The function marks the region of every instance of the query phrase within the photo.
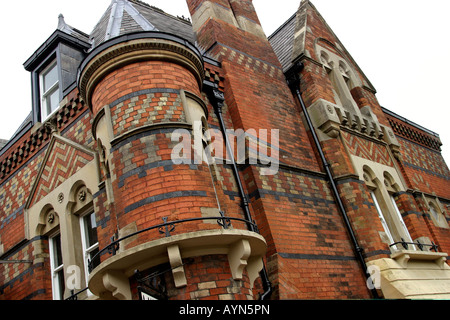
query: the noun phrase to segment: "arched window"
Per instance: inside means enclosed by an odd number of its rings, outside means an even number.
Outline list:
[[[64,268],[62,250],[61,239],[61,235],[58,229],[58,231],[49,237],[49,244],[50,264],[51,270],[52,288],[53,300],[63,300],[64,298],[65,285]]]
[[[36,234],[44,237],[48,237],[48,249],[50,264],[50,276],[52,287],[52,296],[54,300],[64,300],[65,284],[63,256],[59,216],[51,204],[46,204],[40,211],[38,224],[36,228]]]
[[[431,213],[433,218],[437,221],[439,221],[440,217],[438,212],[433,204],[431,202],[429,203],[430,211]]]
[[[80,284],[83,288],[76,288],[75,292],[88,286],[89,270],[89,264],[93,268],[100,264],[100,258],[95,256],[99,251],[99,246],[97,232],[97,223],[93,205],[93,196],[89,190],[82,181],[79,181],[73,185],[70,193],[68,207],[68,212],[70,213],[71,227],[71,232],[68,232],[73,236],[69,240],[75,245],[76,249],[74,262],[82,273],[80,276],[80,283],[83,278],[85,282]],[[92,294],[88,291],[88,295]]]
[[[84,261],[86,280],[89,273],[88,266],[90,262],[92,267],[94,268],[100,264],[100,257],[96,256],[99,251],[99,246],[97,234],[97,225],[94,211],[89,210],[88,213],[80,217],[81,236],[82,244],[82,248]]]
[[[398,185],[389,173],[384,172],[382,177],[377,177],[375,173],[365,165],[364,172],[364,179],[368,188],[378,214],[384,229],[386,236],[385,242],[387,242],[391,245],[398,242],[411,243],[413,242],[407,227],[402,217],[394,197],[394,193],[399,191],[398,189]],[[408,250],[416,250],[416,246],[412,245],[408,245]],[[398,250],[402,246],[395,245],[390,248]]]
[[[448,229],[449,227],[448,223],[438,203],[437,197],[436,199],[432,199],[428,198],[428,206],[430,214],[430,217],[433,222],[435,226]]]
[[[377,211],[379,219],[380,219],[382,225],[387,238],[388,238],[390,244],[394,243],[395,242],[392,234],[388,225],[387,220],[384,215],[383,211],[380,206],[379,202],[376,195],[375,194],[374,190],[370,190],[370,194],[371,196]]]
[[[345,62],[337,56],[326,52],[321,50],[320,58],[324,68],[326,71],[331,82],[335,100],[336,104],[342,106],[346,110],[353,113],[358,111],[359,109],[356,102],[354,100],[351,91],[355,85],[352,73],[346,62]]]
[[[43,122],[59,107],[60,99],[60,70],[56,60],[54,60],[40,73],[39,77],[41,105],[41,121]]]

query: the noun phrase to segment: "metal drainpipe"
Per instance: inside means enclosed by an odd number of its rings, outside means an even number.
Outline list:
[[[233,172],[238,186],[240,196],[242,200],[242,204],[241,205],[244,211],[245,219],[248,221],[253,221],[249,208],[249,204],[248,199],[244,191],[243,187],[237,166],[234,158],[234,154],[230,147],[230,143],[228,137],[226,133],[226,127],[223,119],[222,112],[224,97],[223,93],[216,89],[217,88],[213,88],[209,94],[210,100],[212,100],[214,109],[219,121],[220,126],[225,142],[227,152],[230,156],[231,163]],[[263,261],[263,267],[260,272],[260,276],[262,279],[262,281],[264,292],[260,297],[260,300],[265,300],[270,299],[273,289],[267,273],[266,268]],[[248,230],[259,233],[252,224],[247,224]]]
[[[354,247],[359,261],[368,280],[371,279],[371,275],[368,273],[368,269],[364,258],[363,249],[359,244],[357,240],[346,211],[337,188],[335,180],[330,168],[330,165],[327,161],[324,154],[316,132],[300,92],[300,73],[304,67],[303,63],[299,62],[285,73],[288,84],[293,93],[297,98],[300,103],[305,118],[321,160],[325,169],[327,177],[329,181],[335,198]],[[372,294],[375,299],[380,299],[376,289],[371,289]]]

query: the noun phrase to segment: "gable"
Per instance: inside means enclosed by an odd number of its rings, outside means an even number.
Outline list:
[[[308,0],[303,0],[300,5],[296,14],[291,18],[268,38],[285,72],[293,66],[293,62],[303,59],[309,59],[321,64],[321,59],[318,53],[322,47],[340,56],[349,63],[358,74],[361,83],[375,93],[375,89],[353,58],[333,31],[312,3]]]
[[[50,143],[44,158],[37,177],[34,184],[27,202],[26,208],[29,208],[42,199],[54,190],[90,162],[95,159],[95,152],[72,141],[58,135],[54,135]]]

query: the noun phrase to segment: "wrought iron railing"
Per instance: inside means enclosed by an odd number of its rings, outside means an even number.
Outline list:
[[[438,252],[438,245],[437,245],[433,242],[430,244],[421,243],[418,239],[417,242],[407,242],[402,238],[401,237],[401,241],[396,242],[390,245],[390,247],[392,247],[400,244],[406,250],[408,250],[410,245],[412,245],[416,247],[421,251],[424,251],[425,246],[426,247],[430,247],[430,250],[435,250],[433,251]]]
[[[112,242],[104,248],[95,254],[92,258],[88,260],[88,270],[90,274],[93,271],[97,265],[94,265],[94,262],[100,261],[100,256],[107,252],[115,256],[120,247],[120,243],[125,240],[140,234],[153,230],[158,229],[159,233],[165,235],[165,237],[172,237],[171,233],[175,231],[176,225],[190,222],[206,220],[216,220],[218,225],[222,227],[223,229],[227,229],[231,227],[231,221],[237,221],[245,223],[248,226],[253,226],[250,230],[254,230],[259,233],[256,223],[254,221],[250,221],[240,218],[223,216],[211,217],[192,218],[173,221],[167,221],[167,217],[163,218],[164,223],[159,224],[133,233],[118,239],[113,236],[111,239]]]
[[[78,300],[78,295],[79,295],[84,292],[88,290],[89,288],[87,287],[85,288],[80,291],[76,293],[73,291],[75,290],[71,290],[71,296],[65,299],[66,300]]]

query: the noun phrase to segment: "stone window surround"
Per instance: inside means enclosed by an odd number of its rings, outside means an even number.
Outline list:
[[[64,273],[66,278],[71,275],[68,269],[71,266],[78,266],[80,271],[81,278],[80,285],[82,290],[87,282],[87,278],[83,271],[85,269],[83,256],[81,250],[81,238],[80,217],[90,210],[93,211],[93,194],[99,191],[99,170],[97,157],[94,152],[58,135],[53,135],[52,140],[57,139],[72,145],[94,155],[94,160],[87,164],[71,177],[49,193],[39,201],[31,206],[27,203],[25,209],[25,222],[26,238],[31,239],[37,236],[53,236],[58,229],[61,236],[61,243],[64,266]],[[44,252],[42,247],[38,246],[35,255],[34,263],[43,262],[44,259],[48,257]],[[72,295],[66,285],[65,297]],[[84,191],[82,196],[80,196],[80,191]]]
[[[450,228],[448,224],[447,220],[445,216],[443,206],[437,197],[425,196],[427,195],[422,194],[424,201],[429,212],[430,217],[436,227],[444,228],[448,229]],[[434,210],[434,214],[432,210]]]
[[[93,198],[91,193],[86,187],[82,181],[77,181],[70,189],[69,196],[62,196],[65,194],[59,190],[55,192],[50,193],[56,201],[46,203],[40,211],[40,221],[36,229],[37,234],[51,237],[56,232],[61,235],[61,239],[62,255],[64,263],[64,268],[65,282],[71,274],[68,270],[69,266],[78,266],[81,278],[79,281],[81,287],[78,289],[83,289],[87,283],[87,275],[85,272],[84,252],[82,252],[82,245],[80,221],[85,214],[93,211]],[[43,206],[39,203],[29,209],[33,213],[35,208]],[[70,295],[70,290],[66,287],[65,297]],[[47,197],[40,202],[49,201]],[[87,194],[81,198],[80,194]],[[66,206],[66,210],[61,208]]]
[[[318,131],[319,140],[324,141],[332,138],[336,138],[340,135],[340,130],[344,127],[372,138],[386,142],[393,154],[397,159],[400,155],[400,145],[391,128],[381,124],[369,105],[360,108],[353,99],[350,90],[356,87],[363,87],[364,85],[351,65],[348,61],[339,55],[317,44],[316,45],[316,54],[321,60],[322,65],[329,76],[330,81],[339,92],[334,95],[338,98],[337,104],[320,98],[307,108],[314,126]]]
[[[361,180],[365,182],[368,189],[372,191],[376,196],[379,205],[393,238],[394,242],[401,241],[401,238],[408,242],[412,242],[412,240],[408,230],[403,220],[400,220],[402,216],[395,211],[399,209],[394,207],[395,201],[392,201],[391,197],[396,193],[406,190],[403,182],[395,168],[376,163],[369,160],[353,156],[352,157],[353,162]],[[387,243],[388,236],[384,232],[380,232],[380,237],[389,245],[392,243]],[[389,248],[393,251],[402,250],[399,246]]]

